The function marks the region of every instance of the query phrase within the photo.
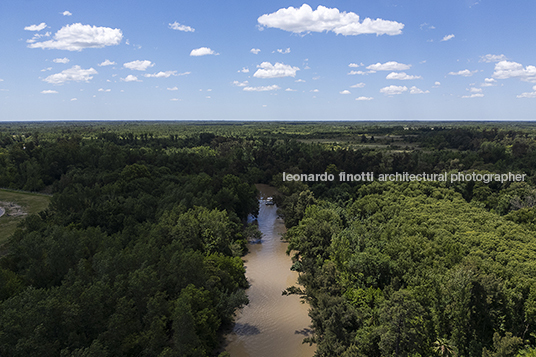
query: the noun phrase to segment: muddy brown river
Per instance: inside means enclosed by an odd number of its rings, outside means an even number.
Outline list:
[[[244,257],[246,269],[246,276],[251,285],[247,292],[250,303],[237,313],[235,329],[228,336],[226,349],[232,357],[312,357],[316,347],[301,343],[310,334],[310,319],[308,315],[308,305],[301,303],[298,295],[283,296],[282,291],[296,283],[297,279],[297,273],[290,270],[291,265],[291,258],[286,254],[287,244],[280,240],[281,236],[285,231],[284,223],[276,214],[277,209],[276,205],[265,205],[265,198],[275,194],[275,189],[267,185],[256,185],[261,193],[258,221],[259,228],[263,235],[261,242],[249,244],[249,253]]]

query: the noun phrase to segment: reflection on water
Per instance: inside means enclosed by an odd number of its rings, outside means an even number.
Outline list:
[[[288,287],[295,284],[297,279],[297,273],[290,270],[292,260],[286,254],[287,243],[280,242],[281,235],[286,231],[281,219],[277,218],[277,207],[273,205],[265,205],[263,199],[276,193],[273,187],[265,185],[256,185],[261,194],[261,201],[258,220],[259,228],[263,235],[261,241],[249,245],[249,253],[244,257],[246,268],[246,275],[251,286],[247,291],[250,303],[237,314],[236,323],[232,333],[227,336],[228,343],[225,349],[234,357],[308,357],[313,356],[315,347],[307,344],[302,344],[303,339],[311,334],[307,305],[302,303],[297,295],[283,296],[282,292]]]

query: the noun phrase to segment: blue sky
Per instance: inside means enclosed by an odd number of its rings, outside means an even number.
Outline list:
[[[0,3],[0,120],[137,119],[257,119],[265,120],[432,119],[536,119],[536,49],[534,45],[536,4],[533,0],[510,2],[494,0],[412,1],[382,0],[306,2],[300,1],[76,1],[5,0]]]

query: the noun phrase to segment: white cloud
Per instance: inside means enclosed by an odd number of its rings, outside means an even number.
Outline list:
[[[49,32],[47,32],[43,34],[35,33],[34,36],[30,39],[26,40],[27,43],[34,43],[41,38],[46,37],[50,37],[51,33]]]
[[[170,101],[182,101],[182,99],[177,98],[174,98],[170,99]]]
[[[200,47],[202,48],[195,49],[191,51],[190,56],[196,56],[213,55],[218,55],[218,53],[216,53],[211,49],[207,47]]]
[[[382,63],[384,64],[378,62],[378,63],[367,66],[366,68],[372,71],[397,71],[406,70],[410,69],[411,65],[403,64],[404,63],[399,63],[395,61],[388,61],[390,62]]]
[[[286,31],[297,33],[320,32],[327,32],[331,31],[337,34],[348,35],[371,34],[381,35],[385,34],[392,35],[396,35],[401,34],[404,24],[394,21],[390,21],[379,19],[373,20],[366,17],[361,23],[359,16],[352,12],[341,12],[336,8],[329,8],[319,5],[314,12],[309,5],[304,4],[299,8],[290,7],[280,9],[276,12],[262,15],[258,19],[261,30],[265,27],[276,28]]]
[[[122,33],[120,29],[114,29],[106,27],[99,27],[88,25],[83,25],[80,23],[76,23],[71,25],[66,25],[56,32],[53,40],[44,41],[31,44],[27,47],[33,48],[52,49],[56,49],[74,51],[80,51],[86,48],[102,48],[106,46],[117,45],[120,43],[123,37]]]
[[[491,78],[485,78],[485,83],[483,83],[482,82],[481,87],[487,87],[494,86],[498,85],[496,83],[497,81],[495,79]]]
[[[235,81],[233,81],[233,85],[240,87],[245,87],[250,83],[247,80],[243,82]]]
[[[99,91],[97,92],[111,92],[111,89],[106,89],[101,88],[97,90]]]
[[[40,31],[47,27],[46,23],[43,22],[38,25],[32,25],[24,27],[24,30],[31,31]]]
[[[134,60],[136,61],[128,62],[123,64],[124,67],[133,70],[144,71],[148,68],[154,66],[155,64],[148,60]]]
[[[249,73],[249,69],[245,67],[242,68],[242,69],[237,72],[245,73]]]
[[[362,71],[357,71],[351,70],[353,71],[348,72],[348,75],[366,75],[370,73],[375,73],[375,71],[370,71],[366,72]]]
[[[309,92],[313,92],[316,93],[320,91],[318,89],[314,89]]]
[[[277,49],[277,52],[283,54],[287,54],[291,52],[290,48],[288,48],[284,50],[282,49]]]
[[[243,90],[246,91],[271,91],[280,89],[281,88],[277,85],[272,85],[270,86],[249,87],[244,87]]]
[[[405,80],[421,79],[423,77],[419,76],[409,75],[404,72],[392,72],[386,76],[386,79]]]
[[[54,90],[44,90],[39,93],[46,94],[57,94],[58,92]]]
[[[249,51],[254,54],[258,54],[261,50],[259,49],[253,48]]]
[[[42,69],[41,72],[48,71],[52,70],[52,67],[47,67],[49,68]]]
[[[297,90],[289,88],[285,89],[285,91],[289,92],[293,92],[297,91]]]
[[[138,81],[136,82],[141,82],[141,80],[139,80],[136,76],[132,75],[129,75],[125,78],[121,78],[122,81],[129,82]]]
[[[257,66],[258,70],[254,74],[253,76],[259,78],[272,78],[291,77],[295,77],[296,73],[299,69],[298,67],[294,67],[278,62],[273,65],[269,62],[264,62]]]
[[[363,88],[365,85],[365,83],[361,82],[362,83],[358,83],[349,87],[353,88]]]
[[[60,63],[65,64],[71,61],[69,59],[65,57],[66,58],[57,58],[52,61],[55,63]]]
[[[76,81],[78,82],[83,81],[87,82],[93,78],[93,74],[99,73],[93,68],[87,69],[82,69],[80,66],[76,65],[71,68],[63,71],[59,73],[51,75],[43,80],[47,82],[53,84],[61,85],[68,81]]]
[[[361,101],[369,101],[374,99],[373,97],[369,97],[361,96],[357,98],[354,100]]]
[[[453,34],[449,34],[451,35],[447,35],[443,37],[440,41],[447,41],[455,37],[455,35]]]
[[[488,63],[493,62],[499,62],[507,59],[505,55],[504,54],[498,55],[486,54],[488,55],[481,56],[479,62],[484,62]]]
[[[532,82],[536,82],[536,67],[531,65],[524,68],[522,64],[514,62],[506,61],[501,61],[497,63],[496,62],[494,70],[493,77],[498,79],[517,78],[521,79],[523,81]]]
[[[475,98],[484,97],[484,94],[480,93],[474,93],[474,94],[463,96],[461,97],[464,98]]]
[[[144,74],[145,77],[152,78],[167,78],[173,75],[173,76],[177,76],[177,71],[164,71],[166,72],[161,71],[160,72],[151,74]]]
[[[473,75],[474,73],[478,72],[477,70],[473,71],[471,71],[467,69],[463,70],[461,70],[457,72],[450,72],[447,74],[452,75],[457,75],[465,77],[469,77]]]
[[[72,16],[72,13],[69,11],[65,11],[61,14],[64,16]]]
[[[473,87],[466,89],[472,93],[480,93],[482,92],[482,88],[478,88]]]
[[[412,86],[410,89],[410,94],[422,94],[431,93],[428,90],[424,91],[420,89],[415,86]]]
[[[525,92],[517,96],[517,98],[536,98],[536,86],[533,86],[533,92]]]
[[[360,66],[360,65],[355,63],[351,63],[347,66],[354,68],[356,68]]]
[[[168,88],[166,89],[170,91],[174,91],[178,90],[178,87],[174,86],[176,87]]]
[[[395,95],[400,94],[408,90],[409,89],[405,86],[400,86],[390,85],[392,86],[385,87],[381,89],[380,88],[380,93],[391,96],[391,95]]]
[[[302,83],[306,82],[306,81],[302,79],[299,79],[297,80],[294,81],[298,83]]]
[[[73,98],[69,101],[76,101],[79,99],[75,98]]]
[[[115,65],[116,63],[115,61],[111,61],[107,59],[105,61],[97,65],[100,66],[104,66]]]
[[[169,28],[175,30],[186,32],[194,32],[195,30],[195,29],[189,26],[183,25],[177,22],[176,22],[168,24]]]
[[[438,87],[442,84],[438,81],[435,82],[433,87]]]
[[[342,94],[351,94],[351,92],[347,90],[344,90],[338,93]]]

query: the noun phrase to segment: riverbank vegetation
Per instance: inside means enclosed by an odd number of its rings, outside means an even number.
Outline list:
[[[0,187],[52,194],[48,208],[26,217],[9,239],[5,256],[0,261],[0,356],[216,356],[223,329],[231,324],[235,310],[247,303],[245,271],[241,258],[249,235],[256,235],[246,221],[259,210],[254,183],[272,183],[283,194],[275,199],[288,230],[289,252],[300,275],[301,287],[290,287],[285,293],[299,293],[309,304],[318,356],[530,356],[536,346],[536,187],[536,127],[529,123],[302,123],[122,123],[84,122],[80,123],[9,123],[0,125]],[[375,173],[508,173],[526,174],[525,182],[494,182],[469,181],[421,182],[335,181],[283,182],[281,173],[302,174]]]

